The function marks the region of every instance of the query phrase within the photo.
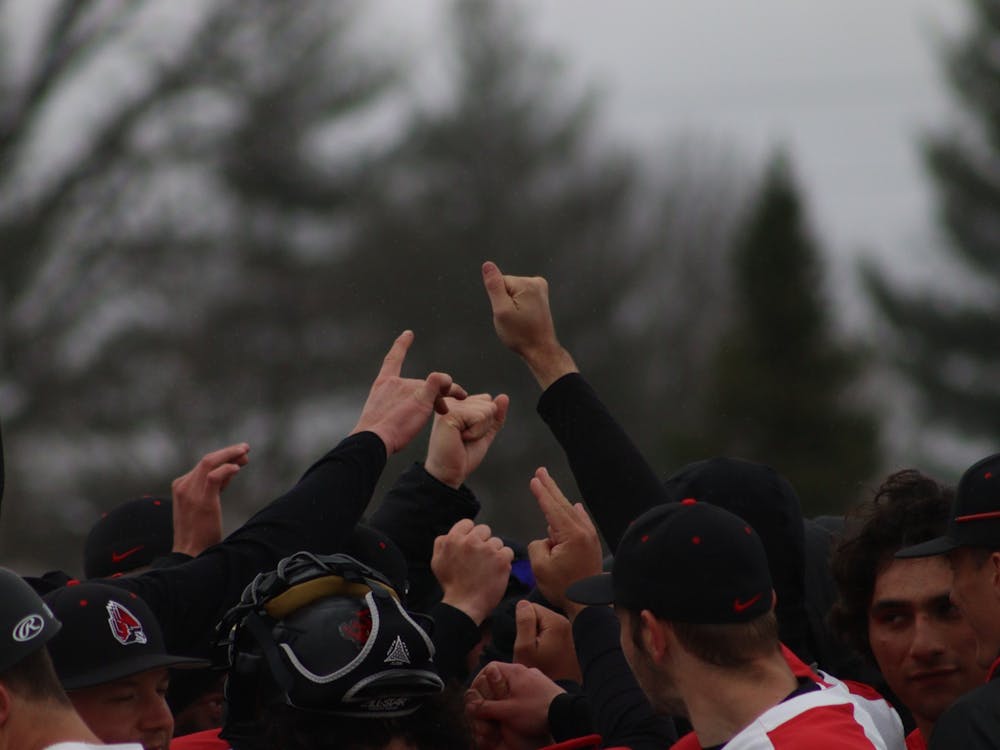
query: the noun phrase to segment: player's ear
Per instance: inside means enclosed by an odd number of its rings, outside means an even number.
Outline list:
[[[1000,598],[1000,551],[992,551],[987,564],[990,565],[990,569],[992,574],[992,581],[995,593]]]
[[[653,661],[657,663],[661,662],[668,651],[670,637],[673,633],[668,633],[669,625],[660,620],[648,610],[642,610],[640,614],[640,627],[644,648]]]
[[[11,713],[12,694],[4,683],[0,681],[0,747],[6,747],[6,742],[2,738],[8,724]]]

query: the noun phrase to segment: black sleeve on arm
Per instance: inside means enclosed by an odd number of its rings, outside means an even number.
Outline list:
[[[457,490],[441,482],[427,472],[421,464],[416,463],[402,474],[369,520],[369,524],[385,534],[398,545],[407,561],[410,587],[407,597],[408,607],[418,611],[427,611],[442,595],[430,566],[435,538],[447,533],[456,522],[464,518],[474,518],[481,507],[472,492],[464,485]]]
[[[172,551],[164,555],[154,559],[148,566],[153,569],[167,568],[186,563],[193,559],[193,556],[185,553]]]
[[[435,650],[434,661],[442,678],[446,681],[457,681],[463,683],[469,678],[468,655],[481,641],[481,629],[470,617],[460,610],[442,602],[438,602],[430,609],[429,614],[434,619],[434,628],[432,639]]]
[[[574,619],[573,634],[578,658],[583,675],[583,687],[589,701],[593,720],[593,730],[602,736],[604,747],[627,747],[636,750],[661,750],[677,740],[677,734],[672,721],[667,717],[656,714],[631,671],[620,647],[618,618],[609,607],[587,607]]]
[[[135,592],[144,599],[158,619],[163,631],[168,649],[179,654],[201,652],[223,614],[238,601],[243,589],[257,573],[273,569],[282,558],[301,550],[328,553],[340,550],[363,513],[386,461],[385,446],[378,436],[370,432],[363,432],[347,438],[312,466],[291,490],[265,507],[227,538],[187,563],[172,567],[148,571],[137,576],[111,579],[107,582]]]
[[[579,373],[570,373],[557,380],[546,389],[538,403],[537,410],[563,448],[583,498],[609,548],[614,550],[629,523],[643,511],[667,500],[661,482],[619,423],[615,420],[594,390]]]
[[[561,742],[595,733],[593,726],[590,706],[586,696],[582,691],[582,686],[576,685],[569,685],[564,682],[558,683],[568,691],[556,696],[549,705],[548,714],[549,730],[554,740]]]

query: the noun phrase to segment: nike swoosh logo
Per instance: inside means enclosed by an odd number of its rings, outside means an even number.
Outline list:
[[[740,613],[751,607],[761,599],[762,594],[759,593],[743,603],[738,598],[733,600],[733,612]]]
[[[111,552],[111,558],[113,563],[119,563],[135,553],[143,549],[145,545],[139,545],[130,549],[120,553]]]

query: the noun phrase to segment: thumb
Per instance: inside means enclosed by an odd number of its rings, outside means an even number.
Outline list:
[[[482,273],[484,285],[492,306],[495,311],[506,302],[509,296],[506,287],[501,271],[496,264],[490,261],[486,261],[482,267]]]
[[[532,540],[527,546],[527,551],[532,569],[541,569],[545,567],[551,555],[550,545],[548,539]]]
[[[443,398],[451,394],[453,383],[452,377],[446,373],[438,372],[432,372],[427,377],[419,389],[417,397],[421,402],[432,406],[439,414],[448,414],[448,408]]]
[[[516,626],[516,636],[513,648],[514,663],[521,663],[527,666],[533,666],[532,662],[527,658],[534,649],[537,636],[537,617],[534,607],[526,600],[517,601],[515,614]]]

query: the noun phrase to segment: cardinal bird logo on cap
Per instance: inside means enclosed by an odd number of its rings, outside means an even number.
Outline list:
[[[115,601],[108,601],[106,607],[109,617],[108,621],[112,634],[117,641],[123,645],[148,643],[141,623],[127,608]]]

